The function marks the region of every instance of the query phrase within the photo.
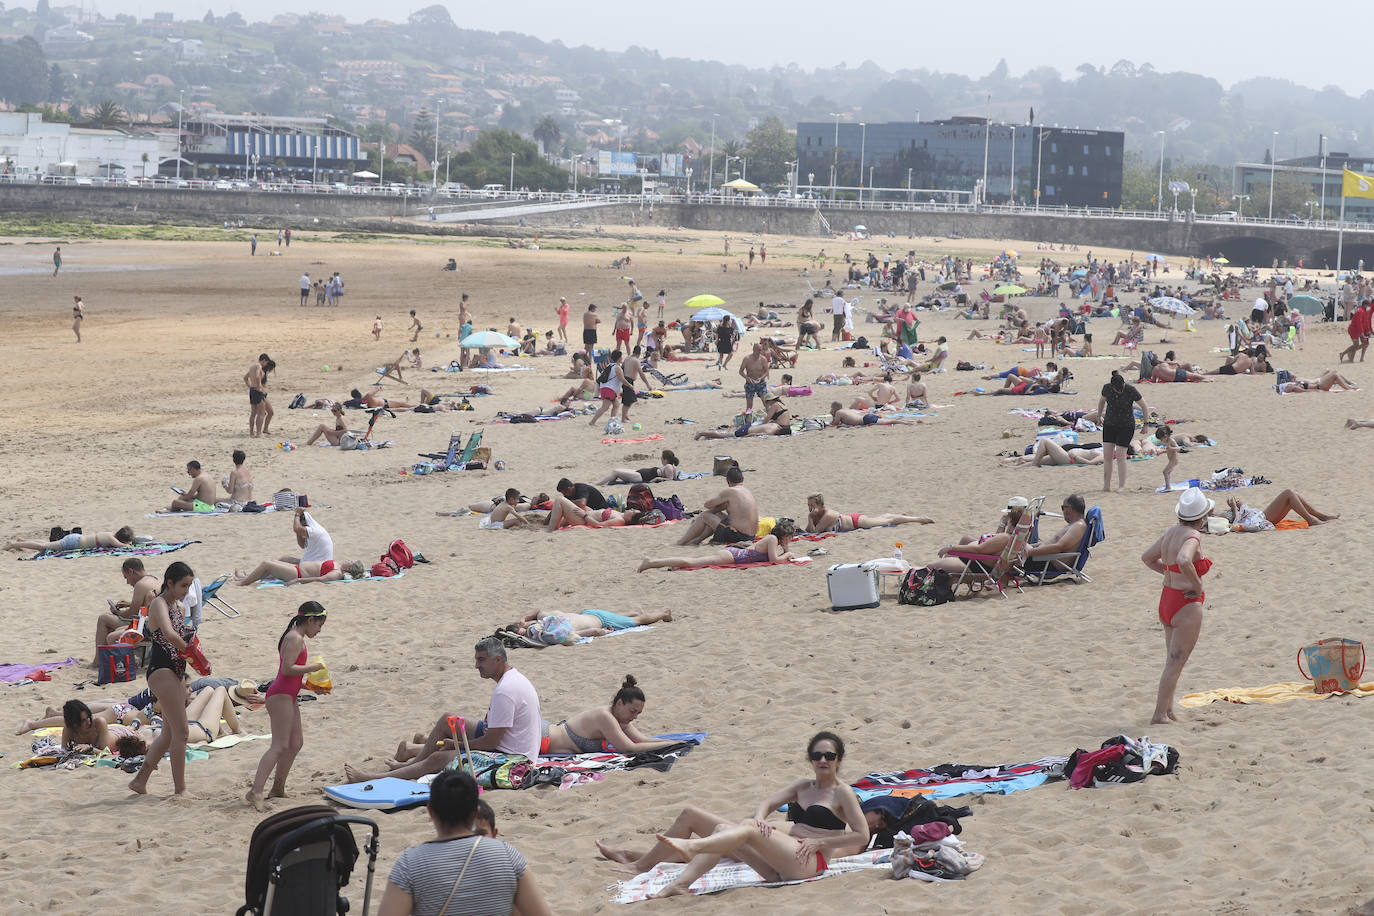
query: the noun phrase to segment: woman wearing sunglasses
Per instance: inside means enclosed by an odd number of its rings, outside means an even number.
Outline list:
[[[684,809],[667,833],[658,835],[655,846],[643,854],[597,846],[607,858],[629,865],[636,873],[646,871],[663,861],[681,861],[689,864],[657,897],[689,893],[689,886],[725,856],[746,863],[767,880],[800,880],[825,872],[827,859],[857,854],[867,847],[870,831],[856,794],[837,774],[844,755],[844,742],[834,733],[823,731],[814,736],[807,746],[807,756],[814,775],[787,785],[758,805],[754,818],[735,824],[697,808]],[[788,831],[781,831],[766,820],[769,814],[787,805]]]

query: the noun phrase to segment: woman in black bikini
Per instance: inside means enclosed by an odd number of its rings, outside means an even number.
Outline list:
[[[629,483],[647,483],[677,480],[680,472],[678,458],[673,451],[666,449],[661,452],[661,466],[640,469],[618,468],[613,469],[595,485],[604,486],[622,482]]]
[[[330,407],[334,418],[334,424],[332,428],[320,423],[305,444],[312,445],[322,436],[333,446],[338,446],[343,433],[349,429],[346,422],[343,407],[337,403]]]
[[[837,735],[823,730],[812,738],[806,750],[814,777],[795,781],[760,803],[753,818],[732,827],[730,821],[696,808],[686,808],[666,833],[658,835],[655,847],[641,855],[596,844],[606,858],[628,865],[638,874],[663,861],[686,861],[689,865],[657,895],[663,897],[686,893],[691,884],[725,856],[742,861],[768,880],[800,880],[825,872],[827,858],[856,854],[866,848],[871,833],[855,792],[837,774],[844,755],[844,742]],[[765,819],[785,803],[790,827],[787,832],[778,831]]]
[[[194,574],[188,564],[177,560],[167,568],[161,590],[148,606],[147,637],[150,641],[146,679],[163,712],[163,729],[148,750],[142,767],[129,784],[130,791],[145,795],[148,780],[164,755],[170,752],[170,762],[175,794],[186,795],[185,776],[185,753],[189,729],[183,681],[187,664],[185,655],[195,634],[185,623],[186,609],[183,602],[194,580]]]

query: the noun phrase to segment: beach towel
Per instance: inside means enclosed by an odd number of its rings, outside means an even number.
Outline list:
[[[216,508],[211,512],[181,511],[158,511],[153,513],[145,514],[143,518],[197,517],[208,516],[218,516],[232,514],[248,515],[248,516],[277,511],[274,504],[269,503],[262,507],[261,512],[249,512],[245,513],[227,508]]]
[[[946,764],[929,769],[915,769],[899,772],[867,775],[853,785],[860,801],[884,795],[941,799],[963,795],[1006,794],[1040,786],[1052,779],[1063,778],[1063,768],[1069,757],[1046,757],[1032,763],[989,767],[959,764]]]
[[[783,566],[792,565],[799,566],[811,563],[811,557],[802,557],[774,563],[767,561],[743,564],[714,565],[684,569],[675,569],[669,570],[677,572],[704,569],[715,569],[726,570],[743,569],[772,566]]]
[[[1275,530],[1304,530],[1309,529],[1310,525],[1307,521],[1299,518],[1300,519],[1283,519],[1273,525]]]
[[[662,434],[652,434],[643,438],[624,438],[606,437],[601,439],[602,444],[623,444],[642,443],[661,440],[665,438]]]
[[[327,581],[322,583],[306,583],[312,584],[337,585],[368,581],[391,581],[404,577],[404,570],[400,570],[391,576],[374,576],[366,574],[360,578],[354,579],[347,578]],[[257,584],[257,589],[281,587],[285,587],[286,583],[278,579],[262,579]]]
[[[596,637],[587,636],[579,638],[573,645],[582,645],[591,643],[595,639],[599,639],[617,636],[630,633],[644,631],[652,628],[652,625],[639,625],[619,630],[614,630]]]
[[[76,664],[76,660],[70,657],[64,661],[54,661],[39,665],[27,665],[19,663],[6,663],[0,664],[0,682],[16,684],[29,680],[37,680],[41,678],[34,678],[34,674],[45,673],[52,669],[70,666]]]
[[[571,419],[579,414],[570,413],[551,415],[542,414],[540,415],[533,415],[534,422],[538,423]],[[511,416],[499,416],[488,422],[495,424],[510,424],[513,422]]]
[[[1243,488],[1270,483],[1269,479],[1260,477],[1246,477],[1236,480],[1228,478],[1230,482],[1226,485],[1219,485],[1211,480],[1203,479],[1198,483],[1199,489],[1221,491]],[[1176,482],[1167,489],[1161,487],[1156,489],[1157,493],[1186,491],[1190,486],[1188,482]]]
[[[1184,695],[1180,700],[1180,705],[1189,708],[1197,708],[1221,701],[1239,704],[1278,704],[1300,699],[1319,700],[1332,696],[1348,695],[1362,698],[1374,694],[1374,681],[1362,683],[1347,693],[1316,693],[1312,681],[1299,682],[1285,682],[1255,688],[1237,687],[1219,689]]]
[[[697,479],[713,476],[712,472],[683,472],[679,471],[678,477],[673,481],[652,481],[655,483],[669,484],[677,481]],[[615,481],[607,486],[631,485],[631,482],[625,481]]]
[[[689,891],[693,895],[714,893],[730,889],[748,887],[773,887],[805,883],[862,870],[883,867],[890,858],[891,850],[870,850],[856,855],[828,860],[826,872],[806,878],[789,881],[767,881],[750,867],[742,863],[728,861],[719,863],[691,884]],[[611,902],[630,903],[649,899],[673,881],[686,865],[678,863],[661,863],[650,870],[616,884]]]
[[[179,550],[200,541],[191,540],[175,542],[157,542],[102,548],[80,548],[68,551],[40,552],[30,557],[18,557],[17,559],[25,561],[33,561],[51,558],[70,559],[97,556],[154,556]]]
[[[622,531],[663,527],[669,525],[686,520],[684,519],[673,519],[649,525],[632,525],[608,527],[600,527],[588,525],[565,526],[558,529],[558,531],[577,530],[611,530]],[[500,530],[493,527],[492,530]]]

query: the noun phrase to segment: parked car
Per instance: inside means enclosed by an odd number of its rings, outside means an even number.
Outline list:
[[[498,183],[490,183],[483,186],[479,195],[485,198],[499,198],[505,189],[504,184]]]
[[[1224,221],[1239,221],[1239,215],[1237,211],[1230,210],[1226,211],[1222,211],[1217,214],[1217,219]]]

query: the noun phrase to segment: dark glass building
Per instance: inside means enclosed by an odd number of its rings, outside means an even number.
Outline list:
[[[833,185],[841,195],[852,196],[862,187],[866,198],[873,194],[880,199],[929,198],[945,199],[968,203],[979,190],[986,164],[987,186],[981,198],[989,203],[1034,203],[1038,184],[1042,206],[1117,207],[1121,201],[1123,133],[1036,126],[987,125],[983,118],[957,118],[934,122],[893,122],[868,124],[837,122],[800,122],[797,127],[798,184],[828,196]]]

